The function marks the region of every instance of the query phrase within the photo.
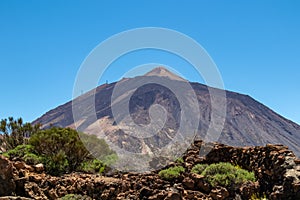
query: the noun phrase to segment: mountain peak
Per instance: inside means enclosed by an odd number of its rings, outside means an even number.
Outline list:
[[[164,67],[162,66],[158,66],[160,67],[157,67],[153,69],[144,75],[145,76],[153,76],[166,77],[172,80],[175,80],[184,81],[186,80],[176,74],[170,71]]]

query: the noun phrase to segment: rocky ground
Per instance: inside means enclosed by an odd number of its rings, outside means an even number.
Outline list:
[[[269,199],[300,199],[300,162],[295,156],[287,147],[280,145],[268,145],[264,147],[246,147],[240,148],[228,146],[216,143],[204,145],[209,148],[212,147],[212,151],[205,157],[199,157],[199,148],[205,144],[200,141],[196,141],[183,157],[184,162],[179,165],[185,166],[186,172],[176,179],[172,181],[166,181],[161,179],[156,172],[142,174],[132,173],[116,173],[110,177],[106,177],[94,174],[88,174],[74,173],[65,175],[61,177],[56,177],[45,174],[42,165],[33,166],[29,166],[22,162],[18,161],[11,161],[0,155],[0,195],[0,199],[57,199],[68,194],[77,194],[84,195],[88,199],[101,199],[105,200],[118,199],[151,199],[155,200],[206,199],[218,200],[227,199],[251,199],[251,197],[264,193]],[[198,163],[216,163],[219,162],[229,162],[248,170],[254,171],[258,181],[254,183],[248,182],[236,188],[225,188],[219,187],[213,188],[205,181],[203,176],[190,173],[191,168]],[[178,165],[178,163],[170,163],[170,166]]]

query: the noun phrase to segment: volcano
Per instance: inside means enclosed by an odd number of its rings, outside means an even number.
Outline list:
[[[98,134],[99,130],[115,145],[124,150],[136,153],[151,152],[155,152],[155,149],[165,145],[174,137],[180,128],[180,123],[183,107],[175,94],[167,87],[157,83],[160,80],[179,88],[188,81],[162,67],[158,67],[142,76],[131,78],[122,79],[121,81],[99,86],[93,90],[76,98],[76,105],[84,117],[80,118],[74,119],[72,107],[72,101],[51,110],[34,121],[33,124],[42,124],[43,129],[52,126],[77,128],[81,131],[93,134]],[[255,100],[249,96],[229,91],[225,91],[227,108],[225,122],[221,133],[218,142],[233,146],[263,146],[269,143],[287,145],[299,158],[300,154],[300,126],[276,113],[269,108]],[[198,114],[200,119],[196,121],[198,126],[194,133],[196,138],[201,139],[206,136],[211,120],[211,100],[208,86],[199,83],[189,82],[190,90],[185,92],[195,93],[197,101],[189,101],[189,96],[182,98],[191,108],[195,108],[192,113]],[[162,109],[165,114],[158,112],[165,120],[156,135],[149,136],[142,138],[135,136],[139,131],[135,126],[146,127],[154,119],[151,113],[154,104],[159,106],[157,108]],[[134,90],[123,91],[117,98],[113,99],[115,87],[126,88],[129,82],[134,83],[143,83],[146,77],[155,80],[150,83],[144,84]],[[128,108],[129,112],[124,114],[114,115],[112,106],[120,104],[122,109]],[[122,120],[130,116],[131,123],[126,123]],[[86,104],[93,97],[94,105]],[[128,105],[121,102],[125,99],[128,99]],[[159,119],[156,124],[161,125]],[[181,133],[182,135],[191,133]]]

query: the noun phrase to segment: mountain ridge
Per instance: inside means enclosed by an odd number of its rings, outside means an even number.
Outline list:
[[[218,141],[219,142],[235,146],[261,146],[270,143],[277,143],[289,146],[299,158],[300,152],[300,126],[294,122],[283,117],[248,95],[236,93],[237,92],[226,91],[227,103],[227,108],[225,124],[221,135]],[[130,114],[134,122],[141,125],[145,125],[150,123],[149,112],[150,107],[154,104],[158,104],[164,107],[168,111],[166,124],[161,134],[156,140],[161,141],[154,144],[157,146],[164,144],[178,127],[180,112],[180,106],[173,93],[166,88],[156,84],[145,84],[141,89],[137,89],[130,99]],[[118,82],[108,84],[104,84],[95,88],[95,108],[97,120],[93,119],[88,116],[86,120],[80,123],[81,130],[92,134],[97,131],[97,126],[101,125],[104,131],[109,137],[114,138],[114,144],[131,151],[144,152],[145,148],[153,151],[156,149],[151,147],[153,140],[144,141],[132,139],[128,139],[128,135],[116,126],[111,108],[111,99],[114,89],[117,84],[125,84]],[[72,101],[70,101],[49,111],[33,122],[33,124],[41,123],[45,127],[52,126],[70,127],[75,128],[72,111]],[[205,135],[209,127],[211,110],[209,90],[207,86],[199,83],[189,83],[197,96],[200,114],[199,127],[197,134],[197,138],[202,139]],[[173,74],[170,71],[164,72],[160,69],[155,69],[160,79],[171,81],[172,84],[181,84],[184,82],[173,78]],[[141,76],[125,80],[142,82],[146,76]],[[83,106],[89,97],[86,93],[80,97]],[[134,131],[131,125],[123,124],[121,128]],[[132,149],[132,144],[138,144],[138,148]],[[87,112],[92,108],[89,107],[82,111]],[[115,138],[116,133],[121,137]],[[171,74],[171,78],[166,76]],[[149,76],[149,72],[145,75]]]

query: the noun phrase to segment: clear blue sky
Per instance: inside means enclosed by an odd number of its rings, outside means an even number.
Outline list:
[[[102,41],[115,34],[129,29],[143,27],[163,27],[179,31],[193,38],[203,46],[211,56],[220,70],[226,89],[250,95],[285,117],[300,124],[300,1],[295,0],[275,1],[236,1],[195,1],[152,0],[148,1],[93,1],[57,0],[31,1],[1,0],[0,5],[0,56],[1,78],[0,118],[5,118],[9,116],[23,117],[25,121],[31,121],[59,105],[71,100],[74,81],[80,65],[91,50]],[[194,81],[202,81],[194,76],[190,67],[180,66],[176,59],[155,51],[148,54],[129,56],[117,65],[111,67],[105,78],[111,82],[119,79],[121,74],[132,67],[147,62],[164,63],[173,67],[187,78]]]

